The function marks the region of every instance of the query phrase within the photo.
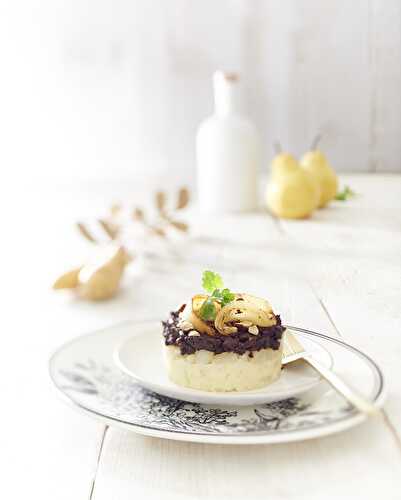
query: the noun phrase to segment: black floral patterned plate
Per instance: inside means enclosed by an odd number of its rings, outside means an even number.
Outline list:
[[[366,417],[351,407],[326,384],[322,383],[301,395],[270,403],[237,407],[191,403],[159,395],[140,386],[131,378],[119,370],[113,362],[113,353],[115,346],[146,328],[155,327],[155,322],[138,323],[127,322],[77,338],[61,347],[50,359],[50,375],[56,387],[65,400],[79,410],[109,425],[119,426],[139,433],[167,439],[210,443],[249,444],[287,442],[319,437],[347,429],[364,421]],[[290,327],[293,333],[302,337],[312,338],[320,343],[331,355],[334,360],[336,371],[379,405],[384,403],[384,382],[381,370],[373,360],[359,350],[335,338],[300,328]]]

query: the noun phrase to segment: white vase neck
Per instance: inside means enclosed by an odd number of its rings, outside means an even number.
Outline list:
[[[240,85],[238,75],[234,73],[229,73],[221,71],[217,71],[213,76],[214,90],[215,114],[218,116],[224,116],[239,112],[241,107]]]

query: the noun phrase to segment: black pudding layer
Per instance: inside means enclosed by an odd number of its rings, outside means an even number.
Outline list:
[[[277,324],[270,327],[258,327],[259,331],[258,335],[253,335],[249,333],[246,327],[236,324],[238,332],[228,335],[221,335],[216,329],[214,337],[200,332],[198,336],[188,336],[189,332],[185,332],[179,328],[179,314],[185,306],[184,304],[178,311],[171,312],[168,320],[162,322],[163,328],[163,334],[166,345],[174,345],[180,348],[181,354],[192,354],[199,350],[206,350],[219,354],[225,352],[233,352],[239,354],[243,354],[248,350],[252,358],[252,352],[267,348],[275,350],[279,349],[282,335],[285,330],[281,323],[280,315],[276,315]]]

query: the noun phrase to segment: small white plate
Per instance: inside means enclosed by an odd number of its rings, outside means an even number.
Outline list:
[[[305,363],[293,364],[284,367],[279,379],[266,387],[256,390],[240,392],[210,392],[182,387],[169,380],[166,370],[163,355],[163,339],[159,327],[155,329],[149,329],[124,341],[115,349],[114,356],[115,363],[124,372],[145,388],[165,396],[194,403],[245,406],[278,401],[299,395],[315,387],[321,380],[317,372]],[[302,342],[306,350],[316,359],[328,367],[332,367],[332,359],[329,353],[315,341],[305,338]]]

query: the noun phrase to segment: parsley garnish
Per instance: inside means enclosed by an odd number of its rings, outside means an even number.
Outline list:
[[[202,281],[202,285],[206,292],[213,293],[215,289],[218,289],[223,287],[223,281],[220,275],[211,271],[207,270],[203,272]]]
[[[336,200],[341,201],[345,201],[354,196],[355,196],[355,192],[348,186],[345,186],[343,190],[338,192],[335,198]]]
[[[215,305],[212,300],[209,298],[205,300],[205,301],[202,305],[200,311],[200,315],[203,320],[208,321],[213,321],[216,317],[216,309]]]
[[[209,296],[202,305],[200,309],[200,315],[203,320],[209,321],[213,321],[216,317],[217,312],[215,302],[219,303],[222,307],[234,300],[235,296],[228,288],[223,288],[224,284],[220,275],[211,271],[204,271],[202,279],[202,287],[210,294]]]

